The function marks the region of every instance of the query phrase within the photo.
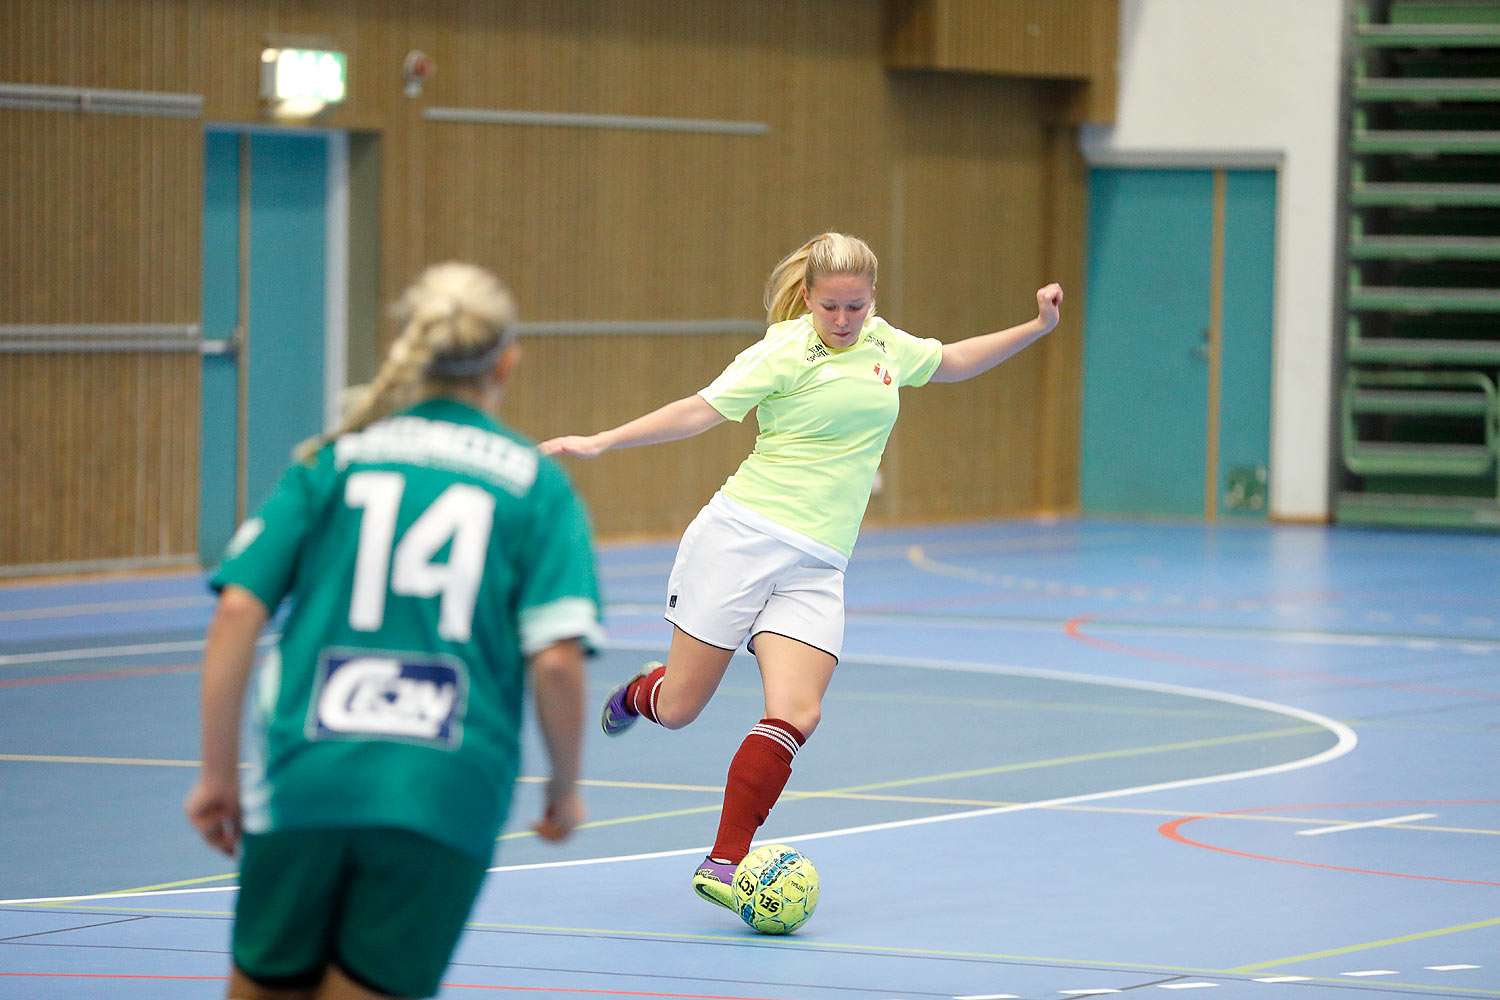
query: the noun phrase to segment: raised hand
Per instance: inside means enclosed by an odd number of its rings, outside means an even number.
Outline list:
[[[1038,307],[1038,318],[1046,327],[1049,331],[1056,326],[1060,319],[1060,305],[1063,299],[1063,291],[1058,283],[1051,283],[1038,290],[1036,296]]]

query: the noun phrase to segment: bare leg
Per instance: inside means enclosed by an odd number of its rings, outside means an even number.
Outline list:
[[[751,729],[730,763],[718,830],[710,856],[701,863],[693,879],[695,889],[703,898],[722,906],[733,907],[731,883],[735,866],[747,853],[757,830],[764,824],[790,777],[795,755],[820,722],[821,704],[837,661],[831,654],[785,636],[763,632],[754,637],[755,652],[760,665],[765,694],[765,708],[761,721]]]
[[[680,729],[695,720],[716,692],[734,652],[698,640],[674,626],[673,637],[669,649],[664,677],[656,701],[656,713],[665,729]]]
[[[386,994],[373,991],[355,982],[335,966],[330,966],[317,994],[317,1000],[396,1000]]]
[[[774,633],[762,632],[754,637],[755,653],[761,672],[765,694],[764,718],[780,719],[791,724],[806,738],[810,737],[821,719],[821,702],[830,683],[837,662],[831,654],[797,640]]]
[[[260,985],[252,980],[237,967],[232,967],[227,994],[228,1000],[314,1000],[317,991],[313,988],[301,989],[274,989]]]

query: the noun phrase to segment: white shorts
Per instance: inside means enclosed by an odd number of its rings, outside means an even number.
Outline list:
[[[720,648],[734,650],[744,641],[762,632],[784,635],[840,657],[844,627],[843,569],[731,516],[734,505],[718,496],[696,516],[682,537],[669,580],[665,618],[688,635]]]

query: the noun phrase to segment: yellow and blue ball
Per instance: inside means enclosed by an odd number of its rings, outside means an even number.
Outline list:
[[[819,899],[819,878],[813,863],[804,855],[787,845],[766,845],[753,850],[737,867],[733,882],[736,909],[746,924],[760,933],[778,935],[790,933],[803,925],[813,914]]]

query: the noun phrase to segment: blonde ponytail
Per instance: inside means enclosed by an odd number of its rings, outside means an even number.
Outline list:
[[[500,353],[514,341],[515,304],[506,286],[490,272],[471,264],[451,262],[428,267],[392,307],[392,315],[401,328],[375,378],[366,386],[351,390],[349,409],[337,429],[310,438],[297,446],[296,459],[309,462],[323,446],[343,435],[355,432],[442,389],[484,381]]]
[[[763,301],[767,311],[767,322],[773,324],[800,317],[807,311],[802,293],[810,290],[819,279],[831,275],[852,275],[868,278],[873,288],[877,278],[878,261],[873,251],[863,240],[846,234],[826,232],[808,241],[781,260],[773,269],[766,284]]]

